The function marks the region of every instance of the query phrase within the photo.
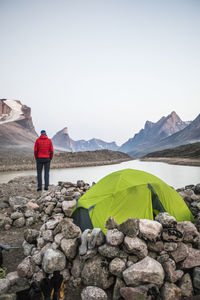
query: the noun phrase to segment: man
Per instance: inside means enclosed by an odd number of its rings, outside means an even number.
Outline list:
[[[38,186],[37,191],[41,191],[42,189],[42,171],[44,165],[44,167],[45,174],[44,175],[45,185],[44,189],[48,191],[49,181],[49,177],[50,163],[53,157],[53,145],[51,139],[48,138],[45,130],[41,130],[41,136],[36,140],[34,148],[34,155],[36,160],[37,168],[37,174]]]

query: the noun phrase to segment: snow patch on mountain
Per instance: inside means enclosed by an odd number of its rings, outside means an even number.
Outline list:
[[[9,114],[2,114],[0,118],[0,124],[8,123],[9,122],[13,122],[20,119],[23,114],[22,110],[22,106],[18,101],[14,100],[7,99],[3,101],[11,110]]]

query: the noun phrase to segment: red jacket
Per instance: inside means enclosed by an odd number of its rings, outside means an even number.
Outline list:
[[[34,153],[35,159],[40,158],[48,158],[52,159],[53,157],[53,145],[51,139],[49,139],[46,135],[42,135],[36,140],[34,148]]]

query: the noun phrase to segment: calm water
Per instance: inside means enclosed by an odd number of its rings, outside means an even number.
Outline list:
[[[170,185],[176,188],[184,186],[190,184],[195,184],[200,183],[200,167],[181,166],[177,165],[172,165],[164,163],[156,162],[143,162],[138,160],[134,160],[114,165],[101,166],[93,167],[71,168],[65,169],[52,169],[50,173],[50,184],[56,184],[60,181],[69,181],[74,183],[78,180],[81,179],[90,184],[99,180],[110,173],[116,171],[123,169],[129,168],[146,171],[158,177]],[[0,172],[0,183],[6,183],[10,180],[18,176],[32,175],[36,175],[36,171],[32,170],[32,171],[5,172]]]

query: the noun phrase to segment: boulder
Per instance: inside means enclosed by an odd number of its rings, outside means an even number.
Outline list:
[[[184,242],[190,242],[192,243],[194,239],[194,238],[199,236],[199,234],[195,226],[195,225],[188,221],[186,221],[178,223],[182,228],[184,232],[183,239]]]
[[[42,232],[42,236],[44,240],[44,241],[51,242],[53,242],[53,235],[52,230],[45,230]]]
[[[192,248],[188,248],[188,255],[184,261],[182,262],[181,263],[180,268],[184,270],[190,269],[195,267],[200,266],[200,250],[199,250]]]
[[[125,222],[121,223],[118,227],[118,230],[122,232],[126,235],[130,237],[136,237],[138,235],[139,231],[139,219],[135,218],[131,218],[127,219]]]
[[[59,271],[64,270],[66,263],[66,258],[64,254],[60,251],[59,250],[47,249],[45,253],[43,258],[42,265],[43,268],[46,273],[52,273],[55,271]]]
[[[57,225],[53,232],[54,236],[55,235],[61,232],[64,238],[65,237],[67,239],[71,239],[80,237],[81,235],[81,229],[76,225],[72,222],[72,219],[65,218]]]
[[[99,287],[103,289],[106,289],[110,287],[114,282],[114,277],[110,275],[109,268],[109,264],[107,260],[99,255],[87,260],[84,265],[83,269],[81,273],[81,277],[83,281],[83,283],[87,286],[93,285]]]
[[[170,215],[168,214],[170,213],[165,212],[163,213],[158,214],[155,218],[155,220],[162,224],[163,227],[166,228],[172,228],[176,226],[177,222],[175,218],[176,217],[174,217]]]
[[[67,239],[63,238],[61,242],[61,248],[68,259],[71,260],[76,256],[76,251],[78,246],[78,242],[77,239]]]
[[[163,263],[162,265],[165,271],[165,274],[166,280],[172,283],[174,283],[178,281],[184,274],[185,273],[181,270],[176,270],[176,266],[174,262],[175,261],[173,261],[169,259],[169,260]]]
[[[122,276],[122,272],[126,269],[126,264],[123,259],[118,258],[114,258],[110,263],[109,265],[109,269],[110,273],[116,276],[120,277]]]
[[[143,258],[147,256],[148,252],[146,243],[140,239],[136,237],[133,238],[126,236],[124,240],[124,244],[129,254],[130,253],[134,254],[139,258]]]
[[[178,243],[177,245],[177,249],[173,251],[172,250],[170,254],[176,263],[181,261],[185,259],[188,255],[188,248],[186,244],[182,243]]]
[[[179,285],[180,290],[181,288],[182,296],[185,297],[189,297],[193,295],[193,287],[191,278],[189,273],[186,273],[180,280]]]
[[[70,216],[72,211],[76,205],[76,200],[74,199],[75,200],[67,201],[63,201],[62,204],[62,209],[65,214],[65,215],[69,217]]]
[[[125,284],[123,280],[118,277],[117,276],[116,280],[113,290],[113,300],[117,300],[121,299],[121,295],[120,290],[122,287],[125,287]]]
[[[30,279],[33,275],[35,271],[35,265],[31,257],[29,256],[27,257],[18,265],[17,270],[18,275],[23,278],[27,278]]]
[[[159,252],[163,251],[164,249],[164,245],[163,241],[158,241],[156,242],[148,242],[148,249],[152,251]]]
[[[24,217],[23,213],[21,212],[16,211],[12,213],[10,217],[13,221],[14,220]]]
[[[124,237],[124,234],[121,232],[117,230],[119,229],[114,228],[116,229],[109,230],[107,231],[106,238],[107,243],[111,245],[112,246],[116,246],[120,245],[123,241]]]
[[[148,300],[147,296],[145,292],[138,289],[139,288],[129,287],[122,287],[120,290],[120,294],[122,295],[123,299],[128,300],[135,300],[133,299],[142,300]]]
[[[30,244],[36,244],[38,236],[39,236],[39,231],[38,231],[34,229],[26,229],[24,232],[24,239]]]
[[[115,247],[116,246],[112,246],[105,244],[103,245],[99,247],[98,246],[98,251],[101,255],[109,258],[113,258],[118,257],[120,252],[119,248]]]
[[[181,289],[174,284],[173,283],[165,282],[165,283],[161,290],[161,299],[164,300],[177,300],[181,299]]]
[[[108,299],[106,294],[105,291],[95,286],[87,286],[86,289],[85,287],[81,293],[81,299],[84,300],[106,300]]]
[[[193,284],[194,288],[198,289],[200,292],[200,267],[195,267],[193,270]]]
[[[136,286],[145,283],[153,283],[159,286],[163,284],[165,274],[163,268],[161,264],[155,260],[147,256],[142,260],[137,263],[134,264],[127,269],[123,272],[123,277],[127,285],[131,285]]]
[[[4,279],[0,279],[0,295],[4,294],[4,293],[8,292],[8,291],[10,287],[10,281],[6,278]]]
[[[143,238],[151,241],[155,241],[160,235],[162,230],[162,226],[159,222],[150,220],[142,219],[140,219],[139,226],[140,234],[142,237]]]
[[[14,227],[20,228],[24,226],[25,224],[25,218],[23,217],[19,217],[21,218],[17,219],[13,222],[13,226],[16,226]]]
[[[118,225],[114,218],[112,217],[111,217],[106,221],[105,228],[109,230],[110,230],[114,229],[118,227]]]
[[[11,207],[17,206],[18,207],[25,206],[29,201],[29,199],[24,197],[18,196],[14,196],[9,198],[9,203]]]

